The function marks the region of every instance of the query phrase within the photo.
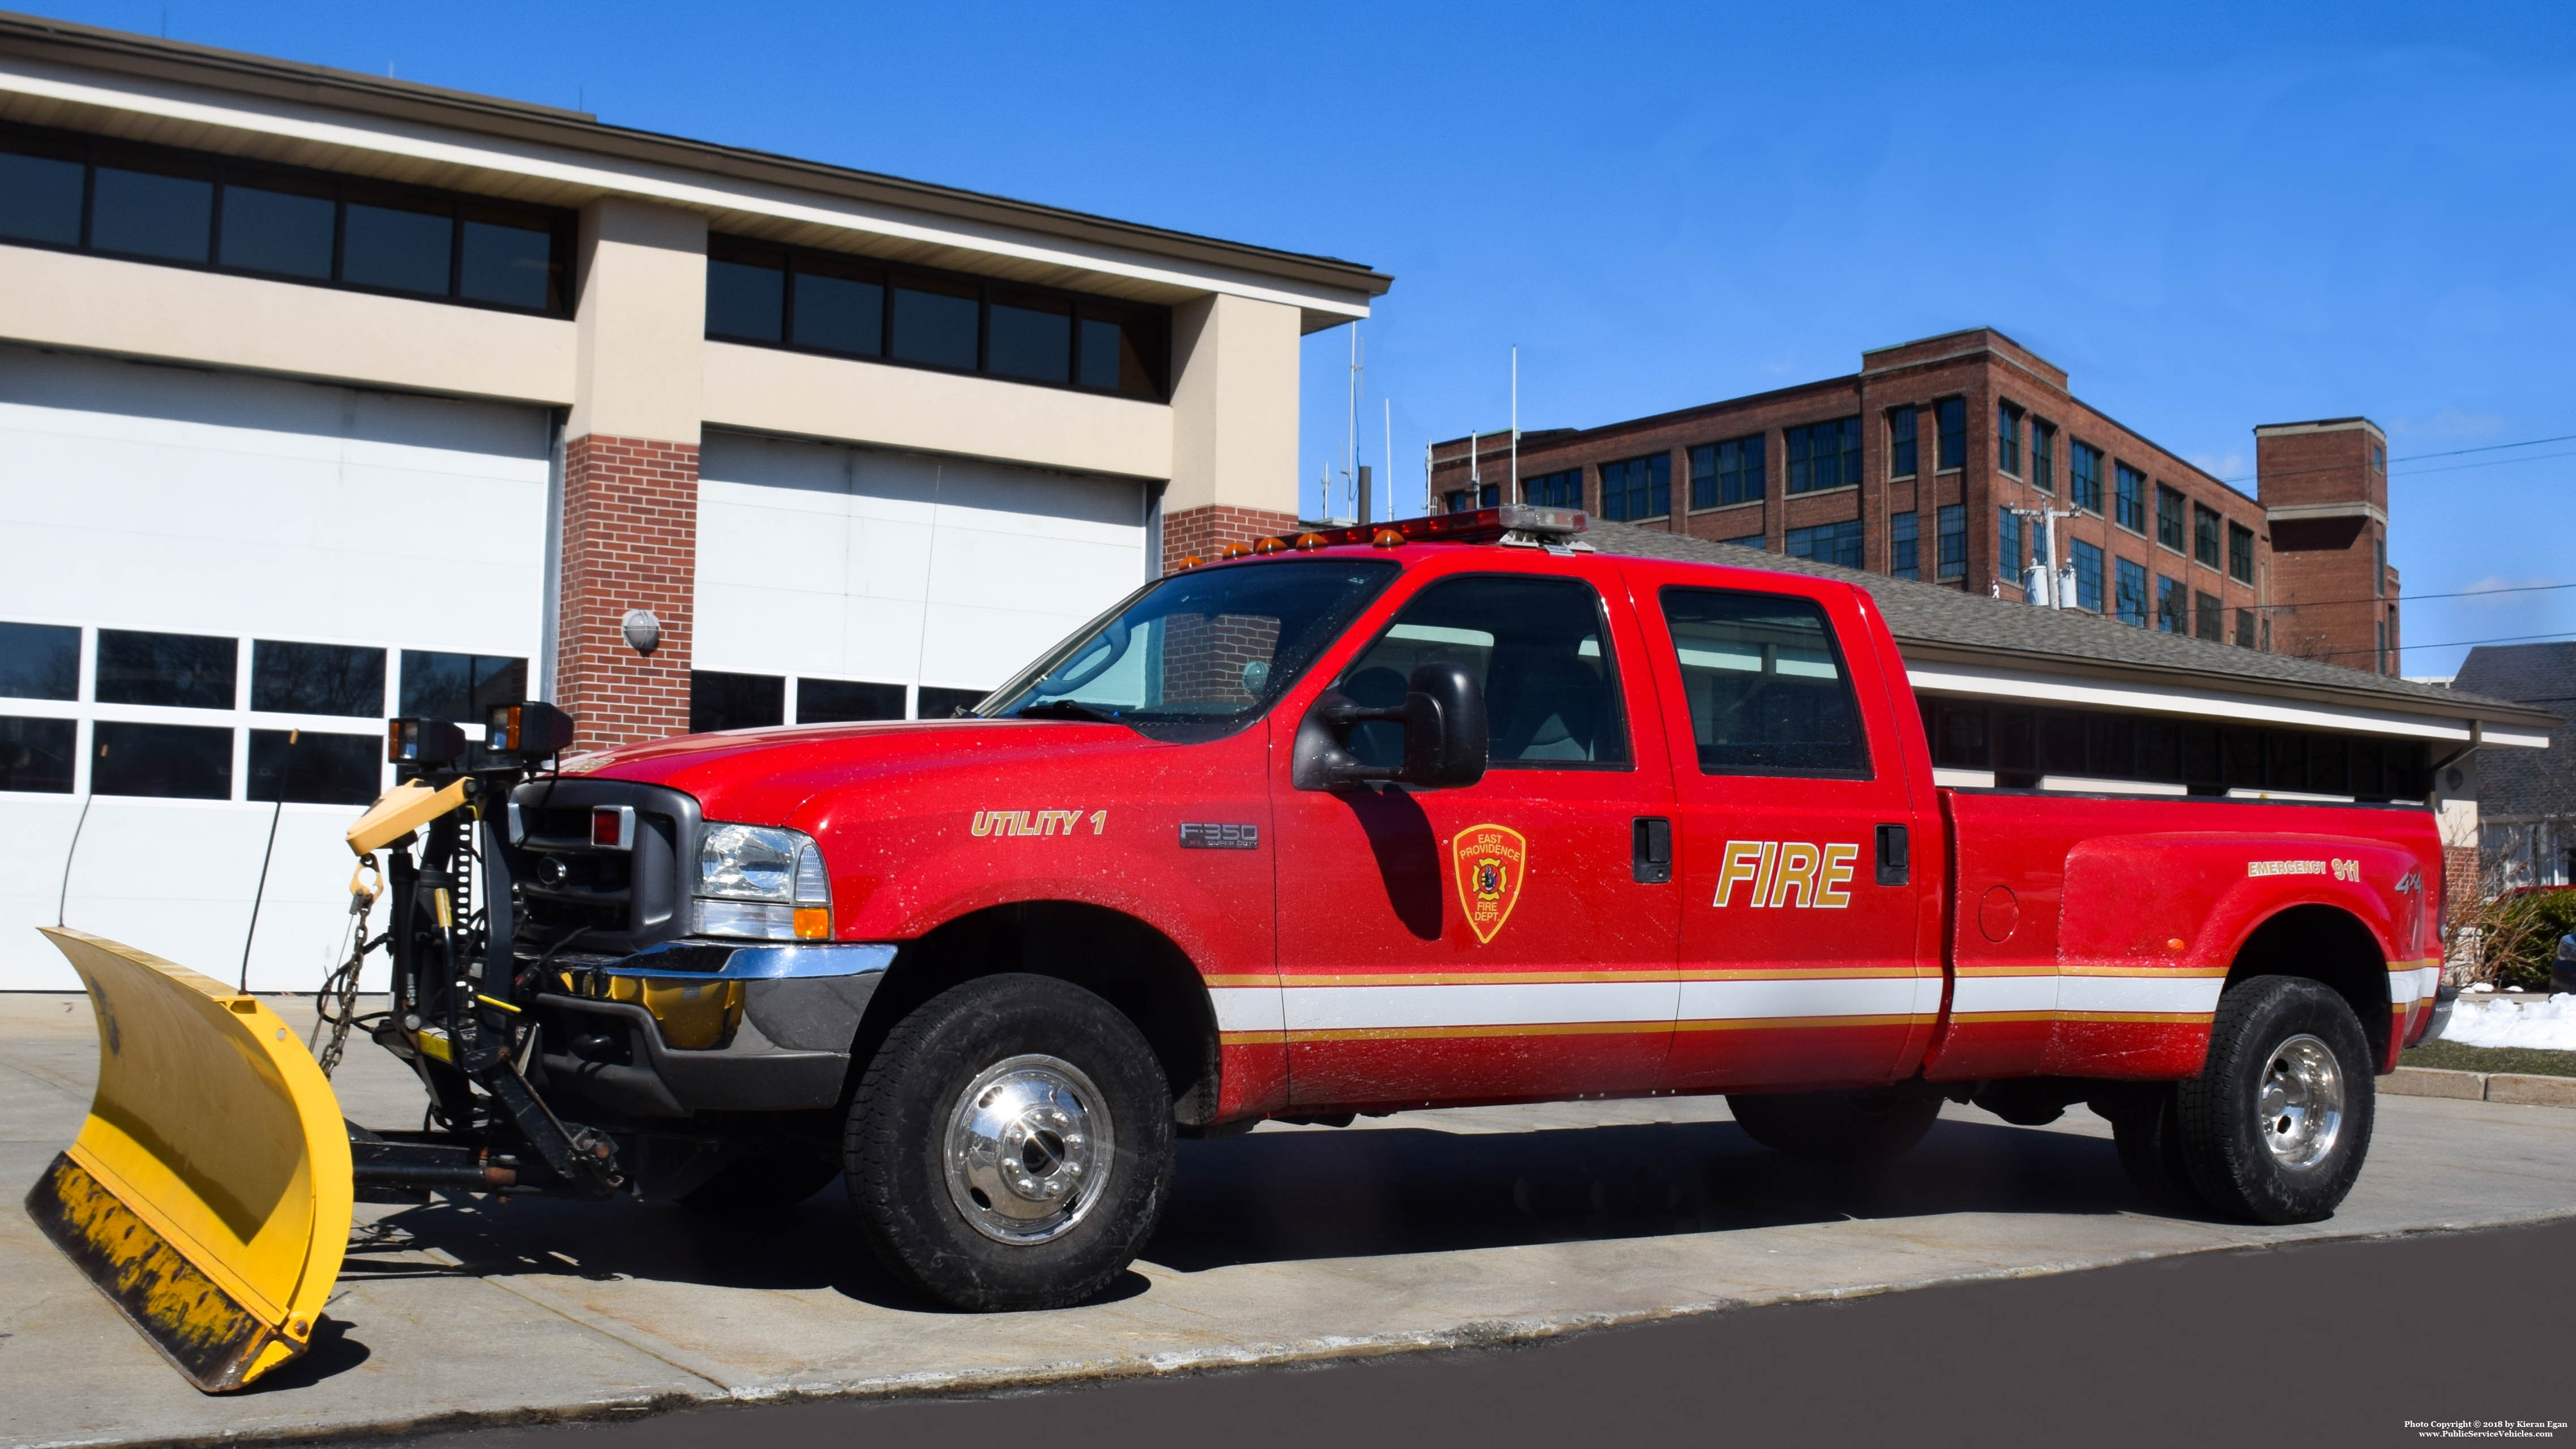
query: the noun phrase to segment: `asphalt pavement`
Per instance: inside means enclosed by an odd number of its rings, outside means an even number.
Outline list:
[[[739,1442],[774,1449],[1042,1444],[1051,1449],[1143,1449],[1223,1443],[1227,1449],[1606,1445],[1937,1446],[2325,1446],[2353,1449],[2453,1438],[2497,1443],[2576,1438],[2576,1221],[2539,1226],[2202,1254],[2047,1277],[1944,1286],[1850,1300],[1740,1310],[1576,1335],[1522,1348],[1400,1355],[1322,1367],[1238,1371],[970,1399],[820,1402],[685,1411],[619,1421],[435,1435],[408,1441],[426,1449],[673,1449]]]

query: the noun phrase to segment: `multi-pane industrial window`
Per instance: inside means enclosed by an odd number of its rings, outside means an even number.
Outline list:
[[[2186,548],[2185,525],[2185,498],[2180,492],[2159,483],[2156,489],[2156,536],[2159,545],[2181,554]]]
[[[1552,472],[1525,480],[1524,489],[1526,501],[1538,506],[1580,509],[1585,506],[1583,472],[1580,468]]]
[[[1891,515],[1890,548],[1890,574],[1899,578],[1919,580],[1919,513],[1909,510]]]
[[[1446,512],[1457,513],[1499,506],[1501,502],[1501,489],[1499,484],[1484,484],[1480,488],[1450,490],[1445,494]]]
[[[2213,569],[2221,567],[2221,516],[2203,505],[2194,504],[2194,533],[2193,552],[2197,561]]]
[[[1786,530],[1784,537],[1785,553],[1790,556],[1856,568],[1863,567],[1863,526],[1857,519],[1841,522]]]
[[[1767,539],[1765,534],[1755,533],[1717,541],[1722,543],[1759,550],[1767,550]]]
[[[2024,531],[2022,517],[2007,505],[1998,508],[1998,573],[2004,582],[2018,586],[2022,583],[2022,571],[2027,560],[2024,544]]]
[[[1691,475],[1691,507],[1703,508],[1756,500],[1766,495],[1766,439],[1762,434],[1722,442],[1695,446],[1690,451]]]
[[[1937,467],[1942,470],[1963,468],[1965,459],[1966,419],[1965,402],[1959,398],[1949,398],[1935,404],[1937,435]]]
[[[975,277],[882,266],[841,254],[783,249],[733,238],[710,239],[705,331],[708,338],[779,346],[1147,398],[1161,398],[1169,314],[1143,305],[989,282]]]
[[[1861,449],[1860,418],[1852,417],[1785,430],[1788,457],[1786,491],[1793,494],[1860,483]]]
[[[2116,561],[2116,585],[2115,600],[2116,616],[2121,622],[2141,627],[2148,624],[2148,597],[2146,572],[2141,565],[2126,559]]]
[[[2070,500],[2074,507],[2100,515],[2103,511],[2102,492],[2102,465],[2104,456],[2101,450],[2076,440],[2070,450]]]
[[[2224,642],[2224,618],[2219,598],[2197,590],[2194,595],[2194,624],[2197,637],[2213,642]]]
[[[1626,521],[1662,517],[1670,513],[1670,453],[1660,453],[1601,466],[1603,518]]]
[[[1936,517],[1937,577],[1942,580],[1965,578],[1967,563],[1966,505],[1944,505],[1938,508]]]
[[[2072,567],[2074,574],[2077,607],[2097,613],[2103,612],[2103,575],[2104,555],[2100,547],[2080,539],[2071,542]]]
[[[2188,591],[2180,581],[2159,574],[2156,579],[2156,627],[2160,632],[2188,634],[2190,630]]]
[[[2373,576],[2374,597],[2384,596],[2386,591],[2386,546],[2383,538],[2374,538],[2373,543],[2374,571]]]
[[[2045,423],[2033,420],[2030,425],[2030,467],[2027,481],[2044,492],[2054,493],[2055,443],[2056,430]]]
[[[1906,406],[1889,414],[1890,460],[1890,477],[1902,478],[1915,476],[1918,470],[1918,409]]]
[[[2235,611],[2235,623],[2234,644],[2239,647],[2251,649],[2256,646],[2256,615],[2254,609],[2238,607]]]
[[[2021,469],[2021,433],[2023,417],[2021,410],[2009,404],[1997,404],[1997,466],[2004,473],[2019,476]]]
[[[2230,523],[2228,527],[2228,573],[2239,582],[2250,584],[2254,582],[2254,533],[2245,525]]]
[[[265,277],[561,315],[569,310],[565,277],[572,246],[572,214],[198,153],[133,145],[75,134],[12,128],[0,133],[0,240]]]
[[[2115,464],[2115,520],[2120,526],[2141,534],[2146,532],[2145,476],[2139,471],[2125,464]]]

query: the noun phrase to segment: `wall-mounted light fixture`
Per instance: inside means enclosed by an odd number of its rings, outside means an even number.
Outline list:
[[[621,630],[624,641],[641,655],[650,656],[658,646],[661,638],[661,626],[655,614],[641,608],[628,611],[623,618]]]

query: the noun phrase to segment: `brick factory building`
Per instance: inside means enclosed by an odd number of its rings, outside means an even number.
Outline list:
[[[1978,328],[1865,352],[1858,374],[1591,428],[1524,432],[1517,442],[1518,501],[1582,508],[1602,518],[2020,600],[2037,543],[2036,510],[2063,510],[2051,523],[2057,568],[2073,571],[2073,606],[2146,628],[2388,673],[2395,672],[2397,574],[2386,566],[2385,436],[2363,418],[2258,427],[2259,493],[2250,497],[2075,398],[2065,371],[1992,329]],[[1433,447],[1432,494],[1444,511],[1492,504],[1511,491],[1512,439],[1501,433]]]

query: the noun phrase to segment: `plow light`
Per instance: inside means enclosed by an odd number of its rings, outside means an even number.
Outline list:
[[[572,743],[575,720],[556,706],[538,701],[522,701],[493,707],[487,719],[485,747],[490,754],[531,762],[553,756]]]
[[[387,727],[388,761],[393,764],[432,767],[451,763],[465,753],[467,741],[463,729],[449,722],[415,717],[389,719]]]

